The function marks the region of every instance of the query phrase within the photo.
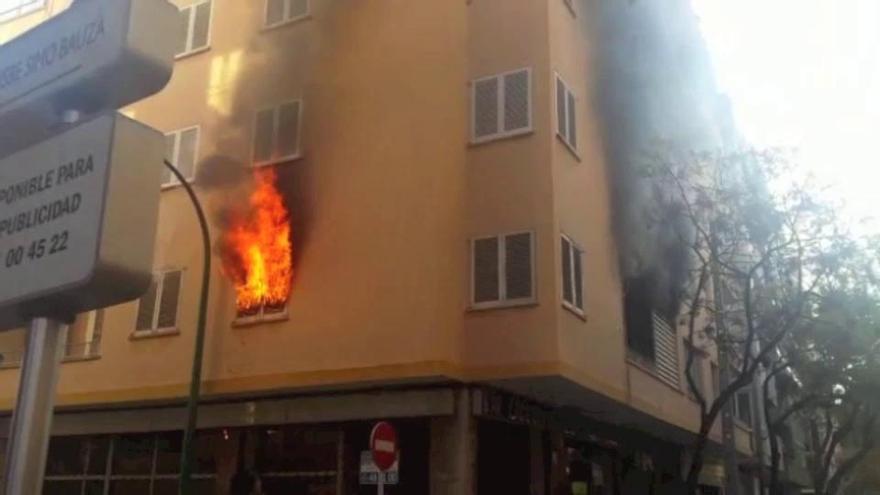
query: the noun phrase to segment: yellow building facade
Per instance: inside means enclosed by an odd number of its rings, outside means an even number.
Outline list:
[[[643,479],[624,479],[626,469],[646,479],[680,478],[687,444],[698,425],[698,409],[683,378],[685,349],[680,329],[665,328],[663,361],[638,359],[628,348],[603,123],[596,99],[600,37],[594,3],[560,0],[173,0],[181,10],[179,53],[172,80],[162,92],[123,110],[128,115],[168,134],[168,156],[191,180],[208,213],[215,242],[224,234],[226,212],[248,198],[254,171],[272,167],[291,216],[294,276],[287,306],[245,317],[237,314],[234,290],[215,245],[205,349],[199,487],[205,493],[231,493],[235,472],[257,471],[268,493],[370,493],[359,462],[372,422],[385,419],[399,427],[402,445],[400,480],[387,493],[588,493],[609,493],[615,482],[636,494]],[[162,190],[155,260],[156,283],[146,299],[84,315],[70,328],[68,355],[62,365],[46,493],[172,493],[194,344],[202,254],[196,219],[184,190],[169,178]],[[68,7],[67,0],[22,1],[0,20],[0,43]],[[1,335],[0,405],[8,412],[14,404],[25,337],[20,330]],[[700,380],[712,394],[713,356],[700,360]],[[738,432],[741,453],[752,453],[746,425]]]

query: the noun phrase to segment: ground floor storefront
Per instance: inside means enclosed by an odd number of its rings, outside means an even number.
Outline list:
[[[264,495],[371,495],[377,493],[377,472],[369,456],[369,435],[377,421],[388,421],[396,428],[400,452],[399,462],[386,477],[384,492],[389,495],[655,495],[683,493],[682,447],[638,431],[624,429],[555,410],[517,396],[486,388],[446,386],[421,389],[389,390],[205,404],[200,410],[200,427],[196,440],[195,467],[196,493],[216,495],[249,494],[256,478]],[[144,407],[121,410],[62,412],[56,415],[48,459],[44,494],[111,495],[153,495],[177,493],[184,413],[183,407]]]

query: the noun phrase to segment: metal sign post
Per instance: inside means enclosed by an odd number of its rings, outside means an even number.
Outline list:
[[[57,382],[59,365],[66,347],[67,325],[51,318],[35,318],[30,323],[21,374],[19,391],[13,415],[5,469],[6,495],[41,494]]]
[[[119,108],[160,91],[171,78],[176,41],[180,34],[179,10],[167,0],[96,0],[74,2],[69,8],[0,47],[0,280],[0,331],[29,326],[18,398],[14,409],[5,470],[5,495],[37,495],[42,489],[59,367],[66,345],[67,325],[52,316],[68,316],[137,299],[148,289],[151,278],[164,147],[163,134],[114,112]]]

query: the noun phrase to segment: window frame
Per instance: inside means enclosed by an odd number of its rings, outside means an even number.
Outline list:
[[[284,4],[284,10],[283,19],[280,21],[275,23],[269,24],[268,19],[269,0],[263,0],[262,30],[267,31],[303,20],[311,17],[312,13],[312,0],[306,0],[306,12],[300,16],[290,17],[291,3],[292,5],[293,0],[283,0]]]
[[[573,240],[569,235],[562,233],[560,236],[560,252],[563,238],[569,245],[569,252],[567,253],[571,269],[570,276],[570,280],[565,280],[565,275],[561,259],[560,268],[561,278],[563,284],[569,284],[573,298],[573,302],[570,302],[565,299],[564,285],[561,293],[562,297],[562,306],[581,317],[585,317],[585,308],[586,304],[584,291],[583,256],[585,252],[581,245]],[[577,281],[575,271],[575,252],[580,258],[580,289],[576,285]],[[576,306],[578,291],[580,296],[582,307]]]
[[[507,232],[496,235],[474,237],[470,241],[470,301],[469,310],[482,310],[532,305],[537,304],[536,247],[536,236],[534,230],[520,230]],[[509,236],[529,234],[530,268],[531,295],[525,298],[507,299],[506,241]],[[476,266],[474,252],[477,240],[497,239],[498,284],[498,299],[493,301],[476,302]]]
[[[157,282],[155,302],[152,318],[152,328],[137,330],[137,315],[140,311],[140,306],[143,296],[137,300],[135,316],[135,328],[131,335],[134,338],[140,338],[173,335],[179,334],[181,301],[185,284],[186,269],[182,268],[169,268],[153,272],[153,280],[161,277]],[[161,302],[166,275],[175,272],[180,272],[180,284],[175,312],[175,325],[171,327],[158,327],[158,322],[161,311]]]
[[[529,66],[471,80],[470,95],[470,134],[471,144],[476,145],[533,133],[534,131],[533,72],[532,66]],[[504,131],[504,122],[505,116],[504,105],[506,93],[504,81],[506,76],[526,71],[528,86],[528,126],[510,131]],[[478,83],[495,80],[498,86],[497,97],[497,132],[479,138],[476,134],[476,120],[477,116],[476,89]]]
[[[570,117],[572,112],[574,113],[575,125],[574,134],[576,138],[578,128],[576,107],[578,99],[571,87],[557,71],[555,74],[554,95],[554,100],[556,112],[555,126],[557,138],[573,153],[576,158],[580,159],[579,154],[577,140],[573,144],[571,141]],[[559,128],[559,101],[558,86],[561,82],[564,90],[565,96],[564,106],[565,112],[564,120],[566,128],[565,130]],[[570,108],[569,104],[570,98],[574,100],[575,109]]]
[[[19,0],[18,5],[11,7],[6,10],[0,12],[0,25],[10,22],[20,18],[40,11],[46,9],[49,4],[48,0]]]
[[[190,184],[194,182],[197,175],[198,160],[201,142],[201,126],[197,124],[190,126],[181,128],[165,133],[166,138],[173,135],[175,140],[173,152],[173,157],[169,159],[174,166],[178,167],[179,162],[180,148],[183,133],[194,129],[196,133],[193,161],[193,167],[190,177],[184,176],[187,183]],[[180,186],[182,184],[173,173],[169,182],[165,182],[160,186],[164,190]]]
[[[304,99],[300,98],[285,100],[275,104],[259,108],[254,111],[252,126],[250,159],[252,168],[257,168],[276,165],[301,159],[303,155],[302,150],[303,132]],[[264,161],[258,162],[255,157],[257,141],[257,124],[260,113],[269,110],[273,110],[273,128],[272,143],[273,153],[278,143],[278,139],[280,116],[280,108],[287,104],[298,103],[296,146],[296,150],[294,154],[282,156]]]
[[[186,49],[180,53],[176,53],[174,57],[176,60],[184,58],[210,50],[212,46],[212,38],[214,18],[214,0],[199,0],[189,5],[178,8],[181,12],[185,10],[190,10],[188,21],[186,37]],[[195,23],[196,18],[195,13],[196,8],[203,4],[211,4],[209,13],[207,39],[205,45],[197,48],[192,47]]]

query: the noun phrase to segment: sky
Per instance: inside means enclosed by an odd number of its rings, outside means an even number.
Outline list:
[[[692,0],[711,53],[719,86],[731,99],[738,125],[748,141],[757,146],[779,146],[792,149],[806,170],[814,174],[819,182],[830,185],[829,194],[846,202],[845,214],[855,221],[865,217],[877,217],[868,227],[873,231],[880,231],[880,0]]]

